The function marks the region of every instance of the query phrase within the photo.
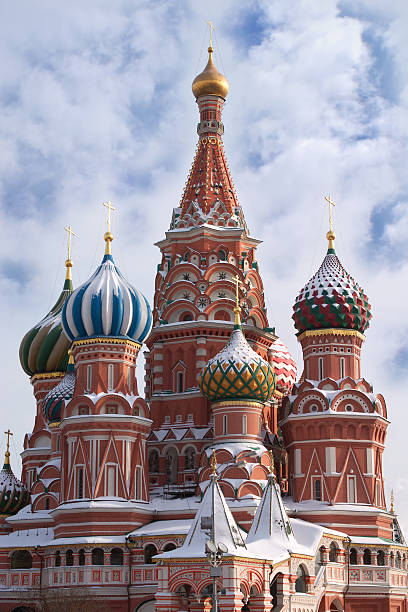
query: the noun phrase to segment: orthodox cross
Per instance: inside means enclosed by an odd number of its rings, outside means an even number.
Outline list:
[[[236,287],[236,307],[239,307],[239,284],[243,284],[238,275],[238,274],[232,279],[235,283]]]
[[[395,512],[394,505],[394,490],[392,490],[391,493],[391,497],[390,512],[393,513]]]
[[[324,199],[328,202],[329,206],[329,226],[330,232],[333,232],[332,221],[332,206],[335,206],[335,204],[330,195]]]
[[[14,434],[12,433],[9,428],[6,432],[4,432],[7,436],[7,449],[5,455],[5,464],[9,464],[9,460],[10,454],[9,450],[10,444],[10,436]]]
[[[274,461],[273,452],[274,451],[270,450],[268,452],[270,460],[270,473],[273,474],[274,472]]]
[[[78,237],[72,229],[71,225],[67,226],[69,227],[65,227],[65,231],[67,231],[69,236],[68,239],[68,255],[67,259],[71,259],[71,250],[72,240],[72,236]]]
[[[212,456],[210,462],[211,467],[212,469],[212,473],[215,474],[217,473],[217,463],[215,450],[213,450]]]
[[[108,232],[112,231],[111,230],[111,211],[115,211],[116,210],[115,206],[114,208],[109,200],[108,202],[104,202],[103,205],[104,206],[108,209],[108,213],[107,224]]]
[[[208,24],[210,29],[210,33],[209,46],[212,47],[212,33],[215,29],[211,21],[207,21]]]

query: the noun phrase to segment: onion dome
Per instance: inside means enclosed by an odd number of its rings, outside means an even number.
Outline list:
[[[275,375],[272,367],[251,348],[244,335],[241,327],[239,314],[241,309],[236,305],[235,310],[235,326],[227,345],[205,365],[199,376],[198,382],[201,390],[205,396],[213,402],[233,399],[255,401],[265,403],[270,399],[275,389]]]
[[[7,450],[5,454],[5,460],[3,468],[0,472],[0,515],[7,516],[15,514],[30,502],[30,495],[24,483],[17,479],[12,471],[9,459],[10,455],[9,450],[9,443],[7,440]]]
[[[129,339],[140,344],[146,339],[150,332],[152,325],[152,315],[150,306],[146,298],[125,279],[115,264],[111,253],[110,244],[114,237],[109,231],[105,234],[106,250],[102,262],[90,279],[74,291],[64,305],[62,315],[62,324],[65,333],[71,341],[99,337],[112,337]]]
[[[65,376],[53,389],[51,389],[42,401],[42,408],[45,419],[49,424],[59,423],[61,420],[61,410],[65,402],[68,402],[72,397],[74,392],[76,379],[74,361],[72,351],[69,349],[69,360]]]
[[[331,230],[326,234],[330,244],[327,253],[319,269],[300,292],[295,301],[293,318],[295,326],[299,333],[310,330],[333,328],[355,330],[362,333],[366,330],[372,317],[370,305],[364,291],[342,265],[335,252],[334,245],[335,233]]]
[[[289,393],[296,381],[297,369],[295,362],[291,354],[285,344],[278,338],[273,344],[271,348],[272,350],[272,364],[275,372],[276,380],[276,390],[285,395]]]
[[[205,68],[194,80],[192,84],[192,90],[195,97],[196,98],[207,95],[214,95],[225,99],[229,90],[229,83],[225,76],[219,72],[215,66],[212,58],[213,50],[212,46],[208,46],[209,57],[208,62]]]
[[[19,354],[21,364],[25,372],[29,375],[42,374],[56,372],[64,372],[67,366],[68,360],[68,356],[67,352],[70,346],[70,342],[62,330],[61,321],[61,314],[63,306],[73,290],[71,275],[72,260],[68,258],[65,264],[67,269],[63,289],[56,303],[47,315],[37,324],[30,330],[26,334],[21,342]]]

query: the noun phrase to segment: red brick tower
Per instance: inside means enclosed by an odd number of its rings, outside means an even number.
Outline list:
[[[232,331],[234,318],[234,277],[238,276],[240,282],[239,297],[245,334],[253,349],[269,362],[273,360],[274,329],[269,327],[264,300],[263,286],[256,259],[256,249],[260,241],[250,236],[230,175],[222,143],[223,126],[221,113],[229,87],[227,80],[215,68],[212,57],[213,51],[210,45],[208,65],[193,83],[193,92],[199,108],[200,120],[197,129],[199,138],[196,152],[179,207],[174,209],[171,224],[164,240],[157,243],[163,256],[156,276],[152,333],[147,342],[149,350],[146,354],[146,398],[150,402],[153,431],[149,440],[150,452],[150,485],[161,485],[168,482],[181,485],[195,482],[196,459],[204,446],[208,446],[213,436],[209,401],[200,392],[197,382],[198,375],[206,362],[224,347]],[[275,435],[277,427],[276,412],[279,390],[263,410],[264,427]],[[290,355],[282,357],[281,351],[276,359],[285,383],[293,384],[296,374]]]
[[[284,399],[281,426],[289,455],[291,491],[297,512],[306,519],[353,534],[387,537],[391,538],[391,519],[386,509],[384,494],[382,458],[388,421],[384,397],[374,393],[371,384],[361,377],[360,354],[365,332],[371,317],[370,306],[362,289],[343,267],[334,250],[334,235],[331,226],[327,236],[329,243],[328,251],[319,270],[302,290],[296,300],[293,317],[303,351],[304,369],[300,382],[293,387],[292,395]]]

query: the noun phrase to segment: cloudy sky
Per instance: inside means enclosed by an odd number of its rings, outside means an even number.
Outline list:
[[[169,224],[172,208],[178,204],[196,144],[197,111],[190,83],[206,62],[208,18],[216,25],[215,63],[228,77],[231,87],[224,113],[226,153],[252,235],[264,241],[257,251],[268,304],[269,321],[294,353],[300,367],[301,357],[290,315],[295,295],[320,265],[326,249],[327,207],[322,196],[331,194],[337,205],[334,212],[337,254],[370,296],[373,317],[363,352],[363,375],[387,398],[390,421],[385,462],[388,495],[393,486],[399,512],[408,536],[408,478],[406,474],[406,384],[408,369],[407,271],[408,267],[408,179],[407,168],[408,112],[408,5],[406,0],[294,0],[212,1],[130,0],[57,3],[24,0],[1,4],[0,73],[0,219],[3,230],[0,251],[1,314],[3,346],[1,423],[15,432],[11,457],[17,467],[24,434],[32,429],[35,408],[30,383],[17,361],[21,337],[50,309],[63,284],[67,237],[63,227],[70,223],[78,235],[73,248],[75,286],[86,280],[102,257],[105,213],[100,203],[110,198],[118,210],[114,220],[114,257],[125,275],[151,298],[159,253],[153,243],[162,238]]]

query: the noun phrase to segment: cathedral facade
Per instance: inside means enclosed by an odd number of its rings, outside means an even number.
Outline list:
[[[208,63],[191,87],[199,109],[197,149],[179,206],[174,208],[169,229],[157,244],[160,251],[152,308],[145,296],[126,279],[114,262],[109,203],[103,260],[90,279],[74,290],[69,255],[62,292],[52,310],[22,338],[19,359],[33,386],[36,407],[34,429],[24,440],[21,481],[13,475],[7,450],[0,481],[0,612],[80,609],[137,612],[219,611],[224,612],[408,612],[408,550],[393,507],[386,508],[382,459],[389,420],[385,400],[364,377],[362,347],[372,314],[365,291],[344,268],[335,250],[335,235],[330,221],[327,252],[319,269],[297,295],[292,316],[303,354],[303,371],[298,378],[295,362],[267,316],[261,272],[256,255],[260,241],[251,236],[231,178],[223,146],[222,109],[229,90],[228,80],[216,69],[210,45]],[[145,352],[145,390],[140,396],[135,371],[140,348]]]

